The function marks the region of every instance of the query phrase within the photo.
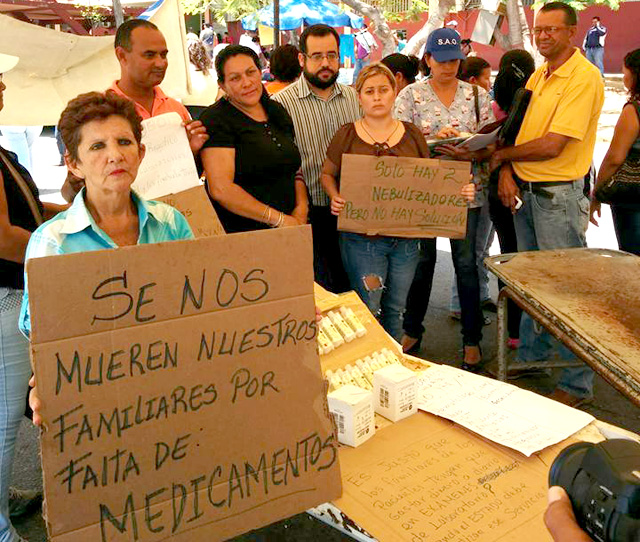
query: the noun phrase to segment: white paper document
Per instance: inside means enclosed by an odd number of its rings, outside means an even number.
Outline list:
[[[146,148],[146,153],[138,172],[136,180],[132,186],[135,191],[146,199],[152,199],[170,194],[178,193],[201,184],[197,172],[193,155],[189,146],[188,138],[180,116],[175,111],[153,117],[142,122],[143,126],[142,142]]]
[[[519,451],[527,456],[565,439],[593,421],[593,416],[549,399],[545,397],[509,384],[443,365],[435,365],[422,373],[419,384],[418,408],[453,421],[492,441]]]
[[[499,132],[501,127],[498,127],[493,131],[487,134],[476,134],[470,137],[457,145],[463,147],[470,151],[475,151],[483,149],[496,142],[497,141]]]

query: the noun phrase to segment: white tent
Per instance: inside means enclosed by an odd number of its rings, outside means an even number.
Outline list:
[[[69,100],[84,92],[107,89],[119,76],[120,70],[114,51],[114,36],[81,36],[52,30],[16,20],[8,16],[0,15],[0,52],[21,58],[16,68],[3,76],[7,89],[4,94],[4,108],[0,113],[0,125],[52,125],[57,123],[61,112]],[[214,79],[210,77],[210,84],[194,93],[191,85],[190,68],[186,46],[184,19],[178,0],[159,0],[140,17],[147,18],[159,27],[166,39],[169,51],[169,67],[161,87],[167,95],[180,99],[187,105],[208,105],[214,101],[217,91]]]

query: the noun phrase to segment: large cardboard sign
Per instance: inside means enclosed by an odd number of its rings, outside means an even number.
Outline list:
[[[299,512],[340,495],[341,487],[337,448],[326,409],[316,344],[311,235],[307,226],[37,259],[27,262],[32,320],[32,356],[46,429],[41,437],[48,530],[53,542],[192,541],[222,540]],[[51,285],[53,276],[68,285],[63,295]]]
[[[435,237],[464,238],[466,231],[467,203],[460,194],[462,186],[470,182],[470,167],[468,162],[382,156],[343,155],[340,189],[341,195],[347,202],[338,219],[338,230],[367,234],[406,237]]]
[[[340,447],[340,455],[344,489],[343,496],[334,503],[355,522],[381,541],[431,542],[470,542],[523,541],[551,542],[551,537],[545,527],[542,518],[547,505],[547,479],[550,466],[558,452],[571,443],[571,439],[528,458],[519,453],[488,441],[450,422],[428,414],[418,413],[404,420],[380,429],[374,437],[357,448]]]

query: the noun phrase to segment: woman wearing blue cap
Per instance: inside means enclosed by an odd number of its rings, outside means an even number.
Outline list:
[[[426,139],[445,139],[458,136],[464,132],[473,133],[494,120],[489,96],[485,90],[457,79],[460,62],[466,58],[461,50],[459,33],[446,27],[433,31],[429,36],[426,48],[426,61],[431,71],[429,79],[407,86],[398,96],[395,107],[396,119],[413,123],[419,128]],[[479,285],[474,247],[476,243],[477,226],[480,208],[484,202],[477,200],[469,206],[466,239],[451,241],[452,258],[456,272],[461,305],[461,318],[463,341],[463,369],[477,369],[482,359],[480,347],[483,319],[480,302]],[[436,261],[436,239],[423,239],[421,258],[409,293],[403,325],[405,334],[401,341],[406,352],[419,349],[424,328],[422,323],[427,310]],[[463,156],[448,149],[446,154],[452,154],[459,159],[471,159],[471,156]],[[480,168],[474,163],[474,182],[478,182]]]

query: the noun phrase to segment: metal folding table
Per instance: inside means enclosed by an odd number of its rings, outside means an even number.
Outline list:
[[[640,258],[624,252],[601,249],[568,249],[551,251],[535,251],[495,256],[485,259],[486,266],[505,284],[500,293],[498,303],[498,379],[506,381],[508,366],[506,342],[507,338],[506,316],[508,299],[512,300],[619,391],[640,407]],[[544,368],[572,366],[576,363],[546,362],[527,363],[528,367]]]

